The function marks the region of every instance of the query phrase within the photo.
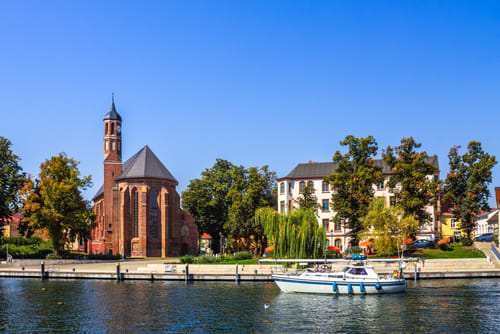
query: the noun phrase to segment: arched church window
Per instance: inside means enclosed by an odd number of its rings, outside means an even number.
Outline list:
[[[114,123],[111,123],[111,135],[115,134],[114,133]]]
[[[158,218],[159,205],[158,204],[158,196],[157,192],[153,189],[150,193],[150,210],[149,214],[150,232],[150,237],[153,239],[157,239],[159,234],[158,231],[159,224],[158,223],[159,219]]]
[[[108,123],[106,123],[105,126],[105,135],[108,135]]]
[[[133,202],[133,236],[134,238],[138,238],[139,236],[138,226],[139,224],[138,219],[139,215],[138,208],[139,210],[138,201],[138,193],[135,189],[132,196]]]

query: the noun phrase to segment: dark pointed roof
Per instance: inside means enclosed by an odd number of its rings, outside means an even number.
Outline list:
[[[119,180],[135,178],[151,178],[169,180],[177,183],[177,181],[163,164],[156,156],[147,145],[123,164],[123,172],[115,180]]]
[[[314,163],[302,163],[297,165],[289,174],[282,178],[277,179],[279,180],[284,179],[299,179],[318,178],[322,178],[334,173],[337,166],[337,164],[333,162],[321,162],[317,163],[313,162]],[[389,174],[394,173],[385,162],[384,160],[380,159],[376,159],[374,162],[376,166],[381,167],[384,174]],[[439,169],[439,164],[437,155],[434,155],[427,158],[427,162],[432,164]]]
[[[122,120],[120,115],[117,112],[115,107],[114,98],[114,94],[112,97],[112,104],[109,112],[105,115],[104,120],[117,120],[121,121]]]

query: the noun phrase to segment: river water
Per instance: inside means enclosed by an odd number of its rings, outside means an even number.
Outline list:
[[[186,333],[402,333],[500,333],[500,279],[420,280],[415,287],[412,281],[408,282],[408,290],[405,294],[365,296],[339,296],[281,293],[273,282],[236,284],[232,282],[174,282],[71,280],[0,279],[0,330],[9,333],[57,332],[72,333],[149,333],[153,332]]]

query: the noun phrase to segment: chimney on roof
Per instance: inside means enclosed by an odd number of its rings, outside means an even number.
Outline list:
[[[311,164],[312,162],[312,160],[309,160],[308,163]]]

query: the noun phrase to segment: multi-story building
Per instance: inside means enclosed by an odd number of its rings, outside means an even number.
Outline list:
[[[303,163],[299,164],[287,175],[277,180],[278,184],[278,211],[282,213],[287,213],[299,206],[298,200],[301,193],[307,185],[312,184],[314,188],[314,193],[319,203],[320,207],[317,213],[318,223],[325,227],[327,239],[327,244],[344,249],[349,245],[351,238],[348,234],[348,230],[344,228],[341,223],[335,223],[332,219],[336,213],[332,210],[331,200],[334,189],[324,179],[335,171],[336,164],[332,162],[322,162],[318,163],[309,161],[309,163]],[[428,205],[425,210],[430,214],[430,219],[419,227],[418,238],[432,240],[437,239],[440,234],[438,214],[439,205],[434,206]],[[384,175],[384,181],[373,185],[375,191],[374,197],[385,197],[386,205],[391,206],[396,204],[394,195],[389,190],[387,186],[388,179],[393,173],[383,160],[375,160],[375,164],[381,167]],[[429,158],[429,162],[439,168],[437,155]],[[428,176],[437,178],[439,175],[439,171],[434,175]]]

